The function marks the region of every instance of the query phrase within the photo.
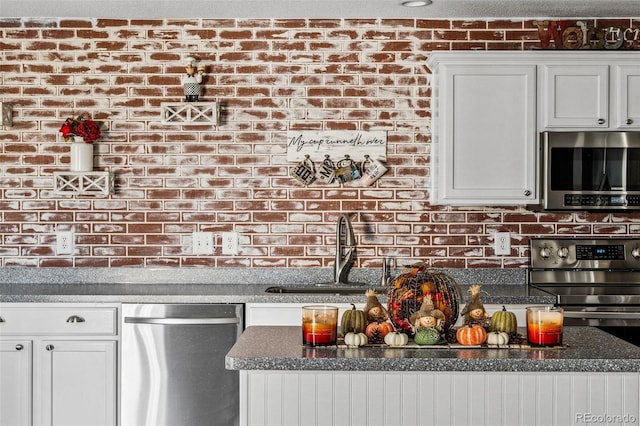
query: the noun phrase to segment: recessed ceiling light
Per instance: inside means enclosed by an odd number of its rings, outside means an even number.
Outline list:
[[[409,7],[421,7],[426,6],[432,4],[432,0],[406,0],[401,3],[402,6]]]

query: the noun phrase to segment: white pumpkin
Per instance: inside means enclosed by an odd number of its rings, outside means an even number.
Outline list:
[[[387,345],[392,346],[405,346],[408,342],[408,335],[400,332],[395,331],[389,333],[384,337],[384,341]]]
[[[344,336],[344,340],[346,345],[352,347],[357,347],[365,345],[368,343],[368,337],[363,333],[359,333],[349,332]]]
[[[496,331],[487,333],[487,339],[486,343],[489,345],[507,345],[509,342],[509,335],[505,332],[494,332]]]

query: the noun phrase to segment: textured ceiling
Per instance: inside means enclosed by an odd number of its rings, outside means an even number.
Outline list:
[[[640,0],[433,0],[430,6],[414,8],[400,6],[400,0],[187,0],[9,0],[0,0],[0,17],[55,17],[146,18],[290,18],[417,18],[421,19],[438,18],[538,18],[542,17],[557,18],[640,17]]]

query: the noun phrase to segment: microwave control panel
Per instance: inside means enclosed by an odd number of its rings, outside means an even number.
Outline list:
[[[640,195],[607,195],[585,194],[565,194],[564,199],[564,204],[566,207],[587,206],[613,206],[617,207],[622,206],[640,206]]]

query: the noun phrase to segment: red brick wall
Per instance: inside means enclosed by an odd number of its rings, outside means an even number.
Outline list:
[[[638,235],[640,227],[636,216],[600,214],[538,214],[519,208],[455,209],[429,206],[426,182],[429,175],[429,94],[425,60],[432,49],[500,49],[519,50],[539,47],[537,32],[530,21],[363,20],[92,20],[0,19],[0,99],[14,105],[14,127],[0,130],[0,238],[0,266],[126,266],[325,267],[333,264],[335,221],[340,212],[358,212],[353,221],[359,244],[359,266],[378,266],[381,256],[393,257],[399,265],[425,258],[437,267],[518,267],[527,263],[527,238],[539,235]],[[301,186],[288,175],[291,164],[286,161],[286,130],[387,130],[390,171],[372,188],[360,188],[357,184]],[[88,110],[102,126],[104,136],[97,144],[99,169],[109,169],[117,175],[117,193],[109,198],[53,196],[51,172],[68,170],[68,146],[57,131],[66,117]],[[181,100],[182,57],[198,56],[207,66],[205,99],[219,99],[225,104],[225,122],[217,128],[163,126],[160,122],[160,102]],[[234,229],[242,234],[240,256],[192,256],[190,246],[192,231],[211,231],[217,234]],[[76,256],[55,256],[55,229],[76,230]],[[490,234],[496,230],[514,233],[512,256],[493,257]],[[632,20],[622,20],[620,26],[631,26]]]

